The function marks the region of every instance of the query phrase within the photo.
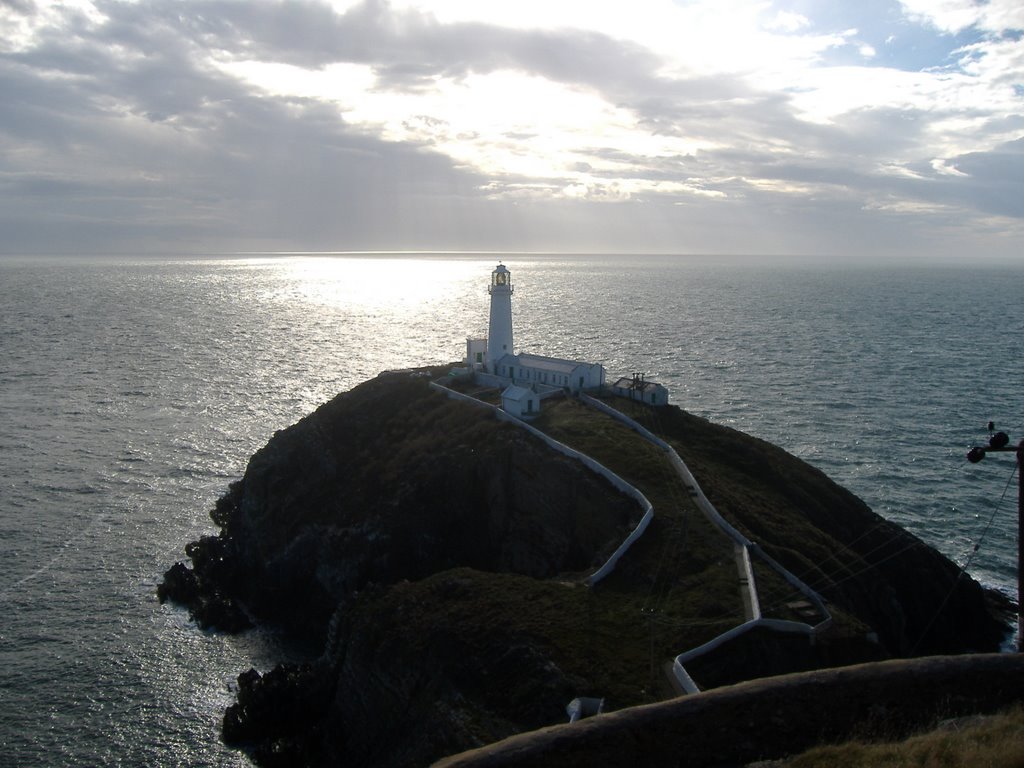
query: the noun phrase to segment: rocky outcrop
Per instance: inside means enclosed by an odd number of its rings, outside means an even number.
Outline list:
[[[582,580],[614,550],[636,524],[642,511],[604,479],[477,406],[448,399],[427,385],[442,370],[387,373],[338,397],[270,440],[210,513],[220,532],[187,546],[191,568],[180,562],[167,572],[159,596],[187,604],[199,624],[235,631],[251,621],[273,624],[319,655],[309,665],[241,675],[237,702],[224,717],[224,736],[264,765],[414,765],[561,721],[566,703],[578,696],[608,696],[611,710],[671,693],[647,675],[654,644],[653,626],[639,618],[638,606],[651,591],[665,542],[644,539],[621,560],[613,578],[587,589]],[[778,449],[668,407],[652,427],[674,443],[719,509],[797,574],[835,557],[842,568],[818,574],[831,600],[850,612],[842,638],[803,658],[798,648],[779,649],[774,668],[847,662],[907,652],[955,584],[951,611],[921,650],[995,649],[1003,626],[988,613],[979,587],[938,554],[874,515],[858,499]],[[689,542],[678,578],[712,591],[707,606],[738,605],[733,565]],[[913,554],[904,561],[874,554],[875,531]],[[666,658],[683,650],[678,634],[662,634],[658,653]],[[611,441],[612,450],[634,455],[626,430]],[[748,667],[717,659],[717,670]],[[872,629],[882,644],[864,638]]]
[[[285,767],[316,764],[319,758],[319,729],[323,722],[322,713],[328,708],[334,689],[334,682],[318,664],[282,664],[262,676],[256,669],[250,669],[238,676],[237,702],[226,710],[223,722],[223,739],[230,746],[251,747],[253,758],[258,765]]]
[[[1008,629],[1000,615],[1009,604],[996,593],[986,594],[978,583],[938,551],[895,524],[876,514],[860,499],[811,466],[771,444],[673,408],[639,410],[635,417],[670,441],[697,478],[717,510],[779,562],[828,599],[870,625],[889,654],[900,656],[997,650]]]
[[[304,646],[330,649],[308,672],[241,678],[239,704],[225,718],[225,738],[248,747],[262,764],[315,752],[378,765],[415,763],[560,719],[576,688],[551,660],[547,648],[530,632],[518,637],[500,615],[506,610],[524,613],[529,606],[502,607],[502,600],[535,582],[566,580],[577,584],[605,560],[637,523],[643,511],[596,473],[548,448],[543,442],[473,406],[451,400],[427,387],[427,371],[386,374],[339,396],[293,426],[276,434],[251,460],[243,478],[232,485],[210,515],[221,531],[186,547],[193,568],[178,563],[167,572],[159,597],[184,602],[199,624],[234,631],[249,619],[276,624]],[[316,689],[332,703],[306,724],[306,741],[258,725],[275,717],[293,688],[313,679],[330,681]],[[448,614],[453,603],[475,607],[456,618]]]
[[[330,617],[369,584],[414,580],[454,567],[523,574],[537,578],[592,569],[613,551],[640,517],[638,506],[596,475],[513,426],[428,389],[422,373],[387,374],[339,396],[293,426],[276,434],[250,461],[242,481],[233,484],[210,515],[222,532],[188,546],[201,600],[185,599],[201,621],[216,624],[203,604],[242,603],[255,619],[293,626],[299,633],[324,632]],[[177,566],[165,581],[164,594],[171,596],[171,582],[183,581]]]

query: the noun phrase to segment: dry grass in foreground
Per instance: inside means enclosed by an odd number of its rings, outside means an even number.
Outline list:
[[[948,723],[931,732],[894,743],[869,744],[857,742],[816,748],[790,759],[767,763],[777,768],[1024,768],[1024,708],[1017,707],[1004,713],[988,717],[962,719]]]

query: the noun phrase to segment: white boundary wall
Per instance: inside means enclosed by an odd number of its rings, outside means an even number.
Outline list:
[[[820,595],[776,561],[724,519],[703,492],[690,470],[669,444],[623,413],[601,401],[582,393],[581,401],[617,419],[666,452],[670,462],[686,486],[693,492],[695,502],[702,512],[742,550],[742,578],[746,580],[750,596],[752,619],[736,626],[698,647],[680,654],[673,661],[673,675],[686,693],[696,693],[700,690],[685,668],[685,664],[756,628],[762,628],[784,633],[797,633],[812,636],[832,625],[832,618]],[[616,488],[637,500],[645,511],[636,527],[603,565],[586,579],[587,585],[593,585],[611,573],[620,558],[647,528],[653,516],[653,507],[641,491],[590,457],[562,443],[497,407],[430,381],[430,385],[450,398],[462,400],[492,411],[499,419],[510,422],[528,431],[556,450],[581,462],[590,469],[608,479]],[[814,626],[801,622],[762,618],[750,551],[759,557],[808,598],[824,618]],[[498,382],[504,382],[498,377],[492,377]]]
[[[618,561],[629,548],[645,531],[653,517],[653,506],[640,490],[592,458],[552,438],[548,435],[498,407],[459,392],[450,389],[436,382],[430,382],[430,386],[444,393],[450,398],[469,402],[481,407],[492,410],[499,420],[510,422],[534,435],[559,452],[582,463],[590,470],[604,477],[620,491],[636,500],[643,510],[643,514],[638,524],[602,566],[585,580],[586,585],[592,585],[600,581],[613,571]]]
[[[742,558],[744,579],[748,587],[750,598],[750,610],[753,620],[761,619],[762,615],[750,555],[750,548],[745,546],[740,548]]]
[[[743,576],[746,580],[750,594],[752,619],[731,629],[699,647],[678,655],[673,663],[673,672],[681,687],[688,693],[697,693],[699,689],[684,668],[686,663],[717,648],[726,642],[759,627],[781,632],[798,633],[813,636],[831,626],[833,620],[820,595],[796,576],[764,552],[758,544],[752,542],[721,516],[704,494],[692,473],[669,444],[626,415],[606,403],[584,394],[581,401],[619,420],[668,453],[669,459],[686,486],[692,490],[695,502],[708,518],[742,548]],[[824,618],[814,626],[803,623],[762,617],[750,556],[750,552],[761,558],[788,582],[806,596]]]

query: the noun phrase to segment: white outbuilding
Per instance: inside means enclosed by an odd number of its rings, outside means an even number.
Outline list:
[[[514,385],[510,385],[503,390],[501,394],[502,409],[511,415],[521,418],[527,418],[540,412],[540,397],[532,388]]]
[[[574,392],[601,387],[604,383],[604,367],[600,364],[523,353],[516,355],[506,355],[498,360],[495,370],[496,374],[513,382],[534,385],[543,385],[570,390]]]
[[[651,405],[666,405],[668,401],[668,391],[664,386],[653,381],[646,381],[644,374],[635,373],[632,378],[624,377],[617,380],[611,387],[614,394]]]

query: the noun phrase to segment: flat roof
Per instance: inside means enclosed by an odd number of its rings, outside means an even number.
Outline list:
[[[620,377],[613,385],[613,387],[643,390],[649,388],[664,388],[662,385],[654,381],[646,380],[636,380],[631,377]]]
[[[509,399],[515,401],[521,400],[532,394],[532,390],[523,387],[512,385],[502,391],[501,395],[503,399]]]

